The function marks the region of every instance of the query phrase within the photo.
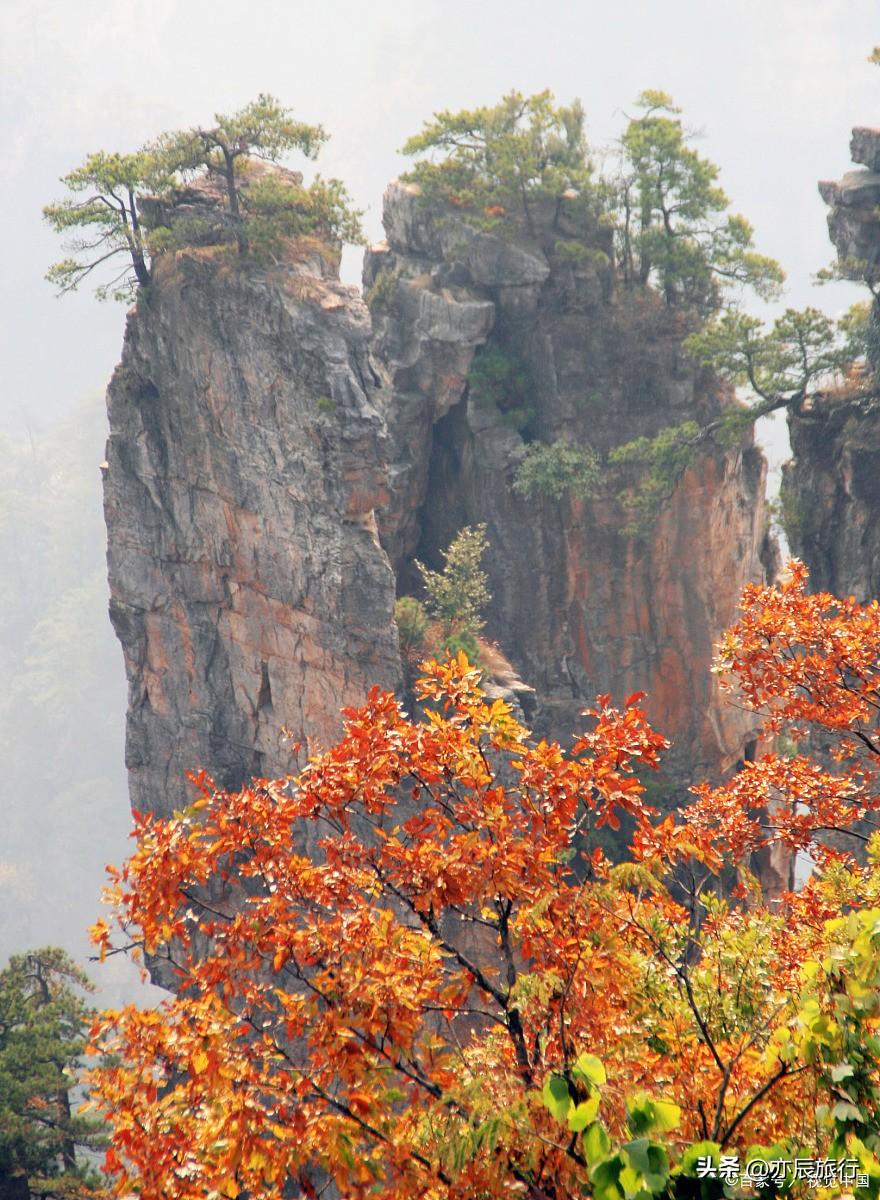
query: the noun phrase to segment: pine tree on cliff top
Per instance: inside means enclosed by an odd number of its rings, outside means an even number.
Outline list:
[[[214,125],[163,134],[132,155],[100,152],[90,155],[83,165],[61,178],[71,195],[43,209],[45,219],[55,231],[69,236],[69,256],[51,266],[47,278],[58,286],[60,295],[75,290],[98,269],[121,255],[124,268],[95,289],[98,297],[128,300],[151,280],[151,259],[161,251],[176,250],[187,244],[194,229],[182,221],[173,228],[148,228],[141,208],[146,196],[163,201],[162,209],[173,212],[175,195],[185,181],[201,175],[220,182],[228,238],[243,255],[253,250],[265,256],[279,250],[285,240],[311,234],[333,244],[362,240],[358,214],[340,180],[317,178],[307,187],[291,175],[255,175],[248,165],[254,158],[275,164],[294,150],[313,160],[328,137],[321,126],[300,122],[272,96],[264,95],[231,115],[215,114]]]

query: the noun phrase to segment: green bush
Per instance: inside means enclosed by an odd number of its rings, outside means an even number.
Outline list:
[[[409,657],[424,649],[428,622],[428,617],[424,604],[414,597],[404,596],[397,600],[394,607],[394,618],[398,628],[400,650],[403,657]]]
[[[592,189],[591,170],[587,155],[583,109],[578,100],[568,106],[555,105],[553,93],[546,91],[529,96],[513,91],[494,106],[456,112],[441,111],[405,144],[402,153],[411,156],[421,156],[404,178],[419,185],[426,203],[450,204],[468,222],[479,225],[500,219],[523,221],[528,232],[535,235],[533,218],[540,203],[557,202],[569,191],[576,197],[567,201],[571,210],[587,206]]]
[[[653,437],[642,437],[616,447],[610,452],[608,460],[611,466],[639,468],[638,481],[628,496],[624,494],[624,502],[633,514],[634,522],[622,531],[636,536],[645,532],[674,491],[679,481],[696,456],[701,438],[701,430],[696,422],[689,420],[677,425],[663,428]],[[738,426],[738,409],[737,417],[730,427]]]
[[[610,264],[610,259],[607,253],[597,248],[587,246],[584,242],[572,239],[559,239],[554,244],[554,253],[559,258],[575,265],[592,266],[598,269],[607,268]]]
[[[478,644],[474,635],[466,630],[460,630],[451,634],[442,641],[443,650],[453,658],[463,650],[472,666],[480,666],[480,654]]]
[[[396,298],[398,281],[400,277],[400,271],[386,268],[378,272],[371,286],[366,293],[365,299],[368,306],[371,310],[375,308],[386,311],[392,307]]]
[[[595,450],[587,445],[575,446],[560,439],[550,444],[534,444],[529,447],[518,468],[513,484],[514,491],[526,497],[545,496],[558,500],[567,492],[587,498],[593,494],[601,478],[601,467]]]
[[[464,526],[443,553],[444,566],[441,571],[433,571],[416,559],[416,566],[421,574],[426,593],[425,607],[430,617],[442,623],[442,637],[447,640],[454,634],[466,633],[474,637],[484,626],[482,612],[491,599],[487,575],[481,566],[482,557],[488,547],[485,523],[472,527]]]
[[[533,419],[535,410],[532,401],[533,383],[527,366],[521,357],[509,348],[496,345],[485,346],[475,357],[467,376],[470,394],[477,404],[496,406],[506,422],[521,432]]]

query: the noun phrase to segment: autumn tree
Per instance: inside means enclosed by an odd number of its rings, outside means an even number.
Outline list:
[[[729,212],[729,199],[718,183],[719,168],[695,150],[670,97],[664,92],[649,90],[637,97],[641,114],[631,119],[621,139],[622,167],[620,185],[619,260],[625,283],[644,285],[655,280],[669,305],[684,304],[708,311],[718,307],[724,287],[745,284],[766,299],[776,295],[784,277],[779,264],[754,250],[752,228],[746,219]]]
[[[92,1083],[114,1131],[107,1166],[119,1192],[159,1197],[315,1195],[329,1175],[345,1197],[491,1198],[517,1194],[536,1200],[722,1196],[721,1154],[751,1162],[794,1197],[811,1191],[794,1160],[831,1159],[851,1176],[827,1179],[832,1189],[873,1200],[880,1190],[880,837],[864,831],[880,807],[880,607],[807,593],[806,571],[797,563],[779,587],[746,589],[741,619],[722,641],[718,670],[771,736],[818,725],[838,746],[833,770],[800,753],[759,757],[723,786],[699,786],[692,808],[660,817],[647,803],[639,776],[656,765],[666,742],[647,725],[636,695],[618,709],[601,696],[571,750],[531,738],[503,701],[487,702],[466,660],[426,664],[420,690],[427,720],[406,718],[393,696],[374,690],[361,708],[347,711],[344,738],[292,780],[258,781],[236,794],[219,791],[202,775],[193,807],[170,820],[137,816],[137,850],[111,885],[123,942],[169,960],[180,990],[157,1010],[107,1012],[95,1026],[96,1047],[114,1056]],[[811,854],[817,868],[801,892],[767,903],[749,866],[754,852],[775,844]],[[594,830],[625,814],[634,825],[629,859],[614,866],[593,843]],[[843,831],[867,852],[858,860],[826,844],[828,830]],[[103,920],[93,930],[103,953],[112,952],[115,936]],[[294,848],[304,834],[315,853],[308,859]]]
[[[101,1123],[77,1115],[71,1093],[77,1082],[91,1013],[82,996],[93,989],[87,978],[64,951],[53,946],[14,956],[0,973],[0,1190],[17,1179],[26,1183],[24,1194],[61,1195],[71,1198],[91,1195],[90,1174],[78,1157],[78,1149],[99,1147]]]
[[[514,90],[495,105],[457,112],[441,111],[404,145],[401,152],[410,156],[423,155],[405,177],[418,185],[426,199],[456,206],[467,219],[519,217],[531,235],[535,236],[534,209],[540,201],[551,201],[558,206],[567,192],[573,200],[584,200],[591,188],[591,169],[588,161],[583,108],[578,100],[568,106],[555,104],[552,92],[548,90],[528,96]]]

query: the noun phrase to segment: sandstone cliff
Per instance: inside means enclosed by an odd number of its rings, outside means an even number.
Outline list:
[[[880,596],[880,410],[875,404],[844,403],[835,397],[819,398],[809,410],[788,414],[793,458],[786,470],[784,484],[785,523],[793,551],[810,567],[812,587],[864,600]],[[830,207],[828,221],[830,238],[836,248],[843,273],[856,280],[880,281],[880,129],[855,128],[850,147],[853,161],[864,166],[845,175],[841,181],[820,183],[820,193]],[[878,305],[874,300],[874,321],[878,321]]]
[[[647,532],[634,537],[612,481],[591,500],[523,498],[510,485],[529,442],[586,441],[603,457],[611,447],[692,417],[710,417],[733,398],[681,356],[682,320],[649,294],[627,295],[616,289],[601,228],[590,250],[573,253],[564,209],[547,215],[537,241],[511,238],[431,215],[410,188],[397,184],[385,195],[386,244],[369,251],[364,273],[372,314],[353,290],[342,287],[320,253],[267,271],[204,246],[158,260],[154,281],[129,318],[123,355],[108,392],[110,427],[105,486],[112,619],[123,648],[129,684],[127,757],[133,806],[167,814],[185,800],[185,771],[203,766],[224,786],[288,771],[297,764],[284,731],[310,745],[330,742],[340,728],[339,707],[362,699],[371,684],[400,688],[401,672],[392,609],[395,592],[414,591],[413,556],[432,563],[462,525],[486,521],[491,548],[489,633],[531,692],[509,671],[495,683],[517,695],[535,731],[566,740],[597,692],[647,691],[650,717],[673,740],[672,775],[687,780],[731,769],[752,737],[750,719],[720,698],[709,670],[714,639],[732,619],[742,584],[762,576],[765,543],[764,460],[748,438],[734,449],[707,449],[684,476]],[[472,385],[474,369],[491,354],[517,362],[519,396],[487,401]]]
[[[408,566],[414,555],[433,564],[461,525],[486,522],[490,547],[488,566],[493,599],[488,631],[538,696],[530,719],[537,732],[565,740],[580,724],[579,712],[600,692],[647,691],[650,716],[675,743],[670,760],[688,779],[732,767],[749,739],[750,720],[720,698],[709,670],[714,639],[732,618],[743,583],[763,577],[765,461],[748,438],[736,450],[707,450],[688,471],[651,528],[639,538],[625,532],[631,520],[609,483],[594,500],[523,498],[510,487],[528,441],[588,443],[603,455],[616,445],[698,415],[708,417],[733,400],[712,378],[695,370],[680,354],[680,319],[648,294],[618,293],[602,249],[607,235],[597,228],[592,252],[572,255],[563,211],[549,214],[536,240],[516,240],[472,228],[449,213],[439,220],[424,206],[413,186],[397,183],[386,191],[384,213],[387,242],[368,252],[364,276],[375,328],[375,352],[389,383],[381,393],[391,443],[390,502],[379,514],[380,531],[403,588],[416,590]],[[527,379],[528,409],[511,411],[476,394],[468,379],[488,350],[515,361]]]
[[[376,403],[379,389],[368,359],[369,317],[358,295],[340,285],[319,257],[267,273],[200,250],[158,264],[155,281],[129,317],[123,354],[108,392],[110,432],[104,476],[112,621],[122,644],[129,687],[126,759],[134,808],[169,813],[188,795],[184,771],[205,766],[223,786],[234,786],[253,775],[274,777],[291,769],[295,762],[284,728],[303,741],[330,744],[340,729],[339,705],[358,702],[372,683],[394,688],[399,680],[393,573],[375,534],[374,509],[386,499],[386,438]]]

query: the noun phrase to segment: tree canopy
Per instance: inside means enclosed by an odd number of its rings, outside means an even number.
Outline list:
[[[637,484],[624,497],[641,522],[633,528],[644,528],[669,496],[702,447],[711,442],[735,446],[758,419],[780,409],[805,414],[816,404],[826,401],[858,407],[875,402],[880,392],[876,370],[876,313],[870,304],[857,304],[836,320],[816,308],[788,309],[769,324],[732,306],[718,313],[682,343],[686,354],[697,364],[711,369],[718,377],[745,390],[747,403],[727,407],[717,416],[699,423],[692,419],[664,428],[652,437],[643,436],[613,449],[608,456],[611,466],[638,468]]]
[[[215,114],[213,126],[196,127],[177,133],[163,135],[159,142],[163,153],[176,170],[186,175],[203,170],[218,179],[226,195],[229,224],[240,253],[246,253],[250,249],[246,216],[241,200],[242,160],[255,158],[274,163],[293,150],[298,150],[307,158],[315,158],[328,136],[320,125],[311,125],[298,121],[272,96],[261,94],[256,100],[231,115]],[[279,207],[280,195],[276,186],[273,207]]]
[[[86,977],[64,951],[53,946],[14,956],[0,973],[0,1182],[23,1177],[34,1194],[89,1195],[88,1172],[77,1160],[77,1148],[99,1147],[101,1122],[81,1117],[72,1112],[71,1091],[76,1084],[91,1014],[82,997],[93,988]]]
[[[113,1131],[107,1167],[119,1191],[180,1200],[206,1196],[315,1196],[329,1176],[347,1198],[381,1196],[430,1200],[516,1195],[543,1200],[586,1194],[602,1200],[721,1196],[733,1162],[794,1197],[816,1185],[794,1165],[821,1158],[831,1187],[867,1200],[880,1194],[880,835],[870,833],[878,811],[880,607],[807,592],[806,570],[796,563],[779,587],[745,589],[741,619],[722,640],[718,670],[770,736],[819,728],[836,746],[831,767],[801,752],[765,754],[721,786],[700,785],[693,807],[661,817],[647,802],[641,776],[657,764],[666,742],[648,726],[637,694],[619,708],[600,696],[570,751],[531,738],[502,700],[488,701],[466,659],[426,664],[419,690],[426,718],[409,719],[392,695],[374,690],[361,708],[347,711],[344,737],[294,780],[258,781],[237,793],[223,792],[202,774],[194,806],[170,820],[137,816],[137,850],[110,887],[124,942],[172,960],[180,991],[157,1010],[105,1013],[95,1028],[96,1047],[113,1056],[91,1083]],[[801,891],[770,900],[752,870],[754,853],[770,848],[811,854],[817,868]],[[594,843],[595,830],[627,814],[633,826],[629,858],[614,866]],[[827,843],[831,830],[868,849],[861,862]],[[103,919],[93,933],[104,954],[116,937]],[[295,849],[305,833],[312,858]]]
[[[703,310],[718,307],[724,285],[748,285],[766,299],[777,295],[784,276],[779,263],[754,251],[752,228],[746,219],[728,212],[729,199],[718,183],[719,167],[693,149],[679,115],[680,111],[666,93],[649,89],[636,99],[642,114],[630,120],[621,140],[622,171],[620,185],[619,258],[624,281],[644,285],[654,278],[669,304],[686,304]]]
[[[134,154],[96,153],[61,180],[73,195],[43,208],[45,219],[58,232],[71,235],[68,245],[71,256],[51,266],[47,278],[58,286],[60,295],[74,290],[96,270],[120,254],[126,261],[122,272],[95,288],[99,298],[131,299],[138,287],[149,284],[152,258],[163,251],[176,250],[204,238],[206,222],[195,217],[171,221],[172,228],[145,217],[143,202],[149,196],[153,210],[173,219],[176,200],[185,181],[204,176],[218,181],[224,203],[210,224],[213,236],[234,243],[241,254],[278,252],[285,240],[311,234],[332,243],[362,240],[359,217],[341,180],[316,177],[308,187],[290,173],[262,174],[253,171],[253,160],[277,163],[294,150],[313,160],[328,137],[321,126],[300,122],[273,97],[262,93],[256,100],[231,115],[215,114],[213,125],[162,134]]]
[[[424,155],[405,177],[420,186],[426,198],[443,201],[479,218],[516,215],[523,219],[529,232],[534,234],[533,208],[537,202],[548,199],[558,203],[566,192],[584,193],[590,189],[591,168],[588,161],[583,108],[578,100],[567,106],[555,104],[553,94],[548,90],[528,96],[514,90],[495,105],[457,112],[441,111],[402,146],[402,152],[408,156]]]
[[[133,154],[99,152],[89,155],[82,166],[65,175],[61,181],[73,195],[42,209],[45,219],[56,232],[71,235],[66,247],[72,254],[51,266],[46,278],[56,285],[61,295],[75,290],[97,269],[122,255],[126,265],[108,281],[96,286],[98,298],[128,299],[135,287],[149,283],[150,249],[140,216],[139,203],[146,192],[168,188],[172,175],[161,155],[146,147]]]

